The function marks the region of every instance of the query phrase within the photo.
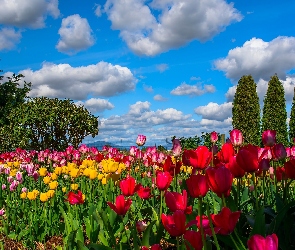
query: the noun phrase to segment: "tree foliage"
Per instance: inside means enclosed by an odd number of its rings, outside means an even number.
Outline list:
[[[232,124],[234,129],[239,129],[243,134],[244,139],[246,143],[250,143],[256,145],[260,145],[260,111],[259,98],[257,94],[256,88],[256,84],[253,79],[251,75],[246,76],[242,76],[238,83],[236,91],[233,102],[232,115]]]
[[[92,115],[82,106],[76,106],[73,101],[68,99],[62,100],[56,98],[52,99],[44,97],[39,98],[33,98],[12,110],[8,117],[9,125],[5,126],[0,133],[0,139],[2,143],[2,147],[6,151],[18,147],[37,150],[42,150],[48,148],[58,150],[63,150],[69,145],[77,147],[87,135],[92,135],[93,137],[98,134],[98,118]]]
[[[295,137],[295,86],[294,88],[294,93],[291,109],[289,125],[289,136],[290,142],[294,142],[293,141]]]
[[[7,116],[8,117],[11,111],[21,104],[24,103],[31,88],[31,83],[28,83],[24,82],[24,86],[22,87],[21,88],[19,82],[24,76],[20,74],[18,75],[13,74],[11,77],[7,77],[8,81],[1,83],[0,84],[0,126],[7,125],[9,124]],[[0,82],[3,78],[3,76],[0,76]]]
[[[278,79],[277,75],[273,75],[268,83],[268,87],[266,95],[264,99],[263,115],[262,120],[262,132],[266,130],[276,130],[276,135],[277,143],[283,143],[286,147],[288,144],[287,117],[286,104],[284,89],[282,84]]]

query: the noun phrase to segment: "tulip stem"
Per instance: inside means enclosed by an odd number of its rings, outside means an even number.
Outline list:
[[[207,202],[206,207],[207,213],[208,215],[209,223],[213,237],[217,250],[220,250],[220,247],[215,233],[213,225],[212,219],[210,215],[209,206]]]
[[[238,230],[234,229],[234,232],[240,244],[243,248],[245,250],[246,250],[246,249],[238,234],[237,235],[237,231]]]
[[[232,235],[231,233],[230,236],[230,237],[235,246],[237,250],[240,249],[237,244]]]
[[[255,172],[253,172],[252,177],[254,188],[254,193],[255,201],[256,209],[258,212],[258,203],[257,192],[256,181],[255,176]]]
[[[162,206],[163,200],[163,195],[164,191],[160,191],[160,206],[159,219],[161,219],[162,212],[162,208],[163,204]]]
[[[202,219],[202,197],[199,197],[198,200],[198,212],[200,219],[200,228],[201,234],[203,245],[205,250],[207,250],[207,246],[205,237],[203,228]]]
[[[223,192],[222,195],[222,202],[224,207],[226,207],[226,203],[225,198]]]

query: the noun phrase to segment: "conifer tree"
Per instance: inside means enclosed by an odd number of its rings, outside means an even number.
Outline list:
[[[293,141],[295,137],[295,86],[294,88],[294,93],[291,109],[289,125],[289,138],[291,143],[293,143]]]
[[[256,145],[260,145],[260,111],[259,98],[257,94],[256,88],[256,84],[253,79],[251,75],[246,76],[242,76],[238,83],[236,91],[233,102],[232,115],[232,124],[234,129],[239,129],[243,134],[244,139],[245,143],[248,143]]]
[[[288,144],[287,117],[286,104],[284,89],[282,84],[278,78],[276,74],[272,76],[268,84],[268,87],[266,95],[264,99],[263,115],[262,120],[262,132],[266,130],[276,130],[276,135],[277,143],[281,143],[288,147]]]

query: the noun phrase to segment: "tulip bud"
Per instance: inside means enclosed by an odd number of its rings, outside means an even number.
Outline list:
[[[146,140],[146,136],[139,134],[141,135],[138,135],[136,142],[137,145],[139,146],[143,146],[145,144]]]
[[[146,221],[142,220],[138,221],[136,223],[136,228],[139,233],[145,231],[145,229],[146,229],[148,225],[147,225]]]
[[[243,141],[243,136],[241,131],[237,129],[233,129],[230,133],[230,139],[234,147],[240,147],[242,145]]]
[[[274,146],[274,145],[276,142],[276,131],[274,130],[267,130],[262,133],[262,141],[264,146],[270,147]]]
[[[210,136],[210,140],[212,143],[216,143],[218,140],[218,133],[214,131],[212,132],[211,132]]]

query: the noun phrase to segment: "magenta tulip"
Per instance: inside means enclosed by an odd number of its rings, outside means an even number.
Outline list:
[[[260,236],[262,235],[255,234],[248,240],[247,245],[249,250],[278,250],[278,238],[276,234],[269,235],[266,237]]]

